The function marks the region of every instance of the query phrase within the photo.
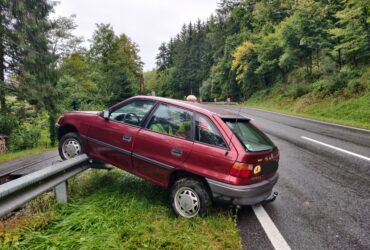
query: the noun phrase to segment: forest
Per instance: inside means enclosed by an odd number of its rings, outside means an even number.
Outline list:
[[[348,99],[355,96],[368,95],[370,71],[369,66],[370,46],[369,13],[370,7],[368,1],[361,0],[224,0],[219,2],[217,11],[204,22],[200,21],[184,24],[179,33],[160,46],[156,62],[157,68],[145,74],[147,90],[153,89],[159,95],[182,99],[189,94],[194,94],[204,101],[224,100],[228,97],[238,102],[265,96],[296,99],[306,95],[314,99],[323,99],[330,96],[343,96]]]
[[[55,139],[54,125],[58,116],[63,112],[74,110],[102,110],[109,105],[138,93],[142,74],[142,63],[138,54],[139,50],[137,45],[125,34],[115,34],[111,25],[107,24],[97,24],[96,29],[88,42],[89,46],[83,46],[84,38],[75,36],[71,33],[76,27],[74,16],[53,18],[51,15],[56,3],[45,0],[0,0],[0,135],[7,136],[8,150],[14,151],[37,147],[49,147],[55,145]]]

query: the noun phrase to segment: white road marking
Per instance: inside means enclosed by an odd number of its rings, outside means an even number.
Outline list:
[[[347,150],[342,149],[328,144],[315,140],[304,136],[301,136],[301,138],[308,140],[327,147],[337,150],[341,152],[346,153],[350,155],[358,157],[365,160],[370,161],[370,158],[356,153],[351,152]]]
[[[252,208],[258,220],[262,226],[266,234],[271,242],[273,246],[276,250],[288,250],[292,249],[290,247],[281,234],[267,213],[264,209],[262,205],[254,205],[256,206],[252,206]]]
[[[362,131],[366,132],[370,132],[370,130],[369,129],[359,128],[351,126],[344,125],[328,122],[317,120],[299,116],[291,115],[278,112],[276,112],[268,110],[256,108],[248,107],[244,107],[247,109],[253,109],[255,110],[262,111],[279,115],[295,118],[305,120],[323,124],[340,127],[347,128],[349,129]]]

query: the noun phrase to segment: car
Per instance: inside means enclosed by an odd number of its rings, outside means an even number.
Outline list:
[[[278,172],[279,152],[273,142],[246,117],[226,110],[221,107],[210,106],[194,102],[189,102],[158,97],[144,96],[135,96],[119,103],[102,112],[72,112],[61,114],[56,124],[60,155],[64,160],[72,158],[82,153],[86,153],[92,158],[115,166],[169,190],[169,196],[170,206],[176,215],[188,218],[207,215],[213,202],[224,202],[235,205],[253,205],[264,201],[270,196],[279,176]]]

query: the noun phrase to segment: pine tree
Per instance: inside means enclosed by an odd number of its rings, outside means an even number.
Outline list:
[[[343,50],[344,57],[353,64],[356,65],[360,62],[367,63],[370,56],[370,30],[369,3],[365,0],[346,0],[344,10],[337,12],[336,17],[338,18],[337,27],[330,30],[332,36],[340,41],[335,47],[335,50],[339,53]]]

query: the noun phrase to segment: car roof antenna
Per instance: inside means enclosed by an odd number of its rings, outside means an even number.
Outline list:
[[[232,134],[229,141],[228,146],[228,148],[226,152],[225,151],[225,156],[227,156],[230,150],[231,146],[231,142],[233,138],[235,131],[234,133],[235,127],[236,126],[238,126],[238,118],[239,118],[242,107],[243,106],[239,106],[239,110],[237,114],[237,116],[235,120],[235,123],[234,130],[230,128],[230,129],[232,133]],[[243,102],[241,103],[244,103],[244,99]]]

